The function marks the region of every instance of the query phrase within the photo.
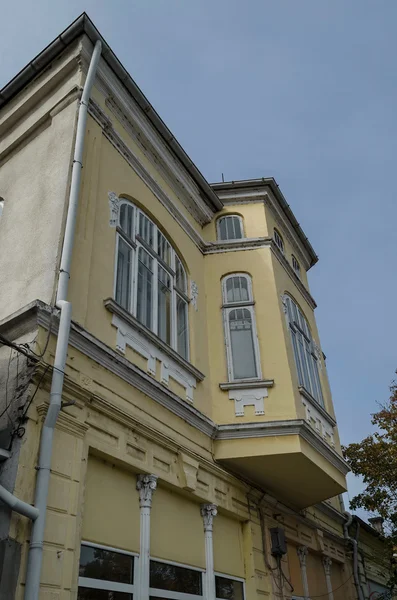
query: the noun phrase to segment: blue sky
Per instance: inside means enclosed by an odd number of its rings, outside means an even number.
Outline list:
[[[343,443],[360,440],[371,430],[370,415],[386,397],[397,366],[395,305],[397,293],[396,259],[397,255],[397,208],[394,176],[397,153],[397,126],[396,107],[397,3],[393,0],[229,0],[151,0],[77,1],[60,2],[16,0],[2,5],[3,27],[0,42],[0,88],[84,9],[209,182],[220,180],[223,172],[226,180],[274,176],[321,259],[310,273],[311,292],[319,305],[316,313]],[[350,495],[359,488],[359,482],[350,479]]]

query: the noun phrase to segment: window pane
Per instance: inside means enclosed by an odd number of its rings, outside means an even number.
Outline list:
[[[158,245],[157,252],[162,259],[166,264],[170,265],[171,259],[171,248],[169,243],[160,231],[158,231]]]
[[[187,303],[177,293],[176,298],[177,308],[176,306],[177,314],[177,351],[183,358],[188,359],[188,332],[187,309]]]
[[[181,262],[177,256],[175,256],[176,268],[176,278],[175,285],[177,288],[185,293],[187,293],[187,288],[186,275],[185,271]]]
[[[257,376],[253,335],[252,326],[252,319],[250,311],[246,309],[237,309],[229,312],[229,321],[231,348],[233,367],[233,374],[235,379],[241,379],[252,378]]]
[[[171,293],[170,289],[171,283],[170,277],[166,271],[160,266],[158,266],[158,336],[168,344],[170,344],[171,338]]]
[[[228,303],[239,302],[244,302],[249,301],[248,281],[246,277],[241,277],[237,276],[228,278],[226,282],[226,300]]]
[[[133,563],[134,559],[132,556],[89,546],[82,545],[81,550],[79,572],[79,577],[84,577],[130,584],[133,584]]]
[[[150,588],[157,588],[170,591],[200,595],[202,594],[202,576],[201,572],[160,562],[152,561],[150,563]]]
[[[227,238],[229,240],[235,239],[234,218],[235,217],[226,217],[225,220],[226,222]]]
[[[128,311],[130,308],[131,278],[131,272],[132,250],[130,246],[119,236],[118,241],[117,273],[116,280],[116,301]]]
[[[324,407],[324,400],[323,398],[321,385],[319,376],[318,367],[318,361],[312,356],[313,365],[313,369],[315,380],[317,393],[315,397],[319,404]]]
[[[119,222],[120,226],[127,235],[131,238],[133,237],[133,206],[127,203],[123,203],[120,208],[120,213]]]
[[[295,360],[297,368],[298,374],[298,379],[299,385],[303,386],[304,384],[302,370],[300,359],[297,346],[296,335],[292,328],[291,329],[291,335],[294,353]]]
[[[138,278],[137,301],[137,319],[148,328],[152,329],[152,299],[153,277],[153,260],[147,252],[143,248],[139,248],[138,261]]]
[[[222,240],[227,240],[226,225],[226,219],[224,218],[219,220],[218,228],[219,234],[219,239]]]
[[[79,587],[78,592],[77,600],[132,600],[133,595],[128,593],[114,591],[102,590],[87,588],[83,588]]]
[[[154,236],[154,225],[144,214],[140,212],[139,215],[139,235],[151,246],[153,246]]]
[[[297,339],[298,351],[302,368],[303,380],[303,384],[306,390],[310,392],[310,384],[307,364],[306,361],[306,357],[304,345],[304,341],[303,335],[299,332],[297,332]]]
[[[216,576],[215,580],[216,584],[216,598],[227,600],[244,600],[244,587],[242,582],[233,580],[227,578]]]

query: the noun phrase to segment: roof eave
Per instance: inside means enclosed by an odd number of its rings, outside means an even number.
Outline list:
[[[99,32],[86,13],[82,13],[79,17],[10,81],[0,92],[0,109],[18,93],[44,69],[71,43],[81,35],[85,33],[94,45],[97,40],[102,41],[102,56],[109,66],[120,79],[131,95],[145,113],[154,127],[183,165],[195,182],[205,203],[215,212],[223,209],[223,204],[199,170],[191,160],[140,89],[123,66]]]

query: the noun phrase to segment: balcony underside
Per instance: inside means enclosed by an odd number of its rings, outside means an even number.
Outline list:
[[[345,475],[348,471],[348,467],[341,457],[318,436],[304,421],[296,420],[279,422],[255,424],[250,423],[239,426],[231,425],[220,426],[215,446],[215,458],[226,468],[251,480],[279,499],[299,509],[305,508],[346,491]]]

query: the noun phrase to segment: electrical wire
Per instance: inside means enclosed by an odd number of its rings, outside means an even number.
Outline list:
[[[46,374],[49,369],[48,365],[43,372],[38,382],[34,392],[31,397],[29,401],[25,407],[23,414],[18,418],[19,423],[14,429],[11,436],[11,440],[10,447],[15,436],[22,438],[26,431],[25,427],[23,427],[23,423],[24,423],[26,419],[26,415],[35,397]]]
[[[8,386],[10,371],[10,366],[12,358],[12,354],[13,350],[11,347],[8,361],[7,374],[5,385],[5,408],[0,415],[0,419],[2,418],[5,413],[7,413],[8,420],[9,420],[12,425],[12,421],[9,415],[8,410],[12,403],[12,399],[9,404],[8,401]]]
[[[326,593],[318,595],[314,595],[310,594],[310,598],[311,600],[314,598],[319,598],[327,596],[329,596],[329,594],[334,592],[340,589],[346,585],[350,580],[353,576],[353,574],[351,574],[347,580],[342,584],[336,588],[331,589],[331,590],[326,592]]]

